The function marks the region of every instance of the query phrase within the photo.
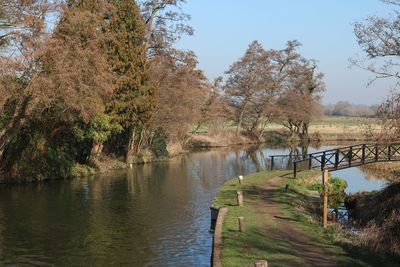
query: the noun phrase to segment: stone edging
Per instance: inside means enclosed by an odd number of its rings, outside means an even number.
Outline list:
[[[222,267],[221,257],[222,239],[223,224],[227,213],[228,213],[228,208],[220,208],[219,210],[217,219],[214,232],[213,241],[212,262],[212,266],[215,267]]]

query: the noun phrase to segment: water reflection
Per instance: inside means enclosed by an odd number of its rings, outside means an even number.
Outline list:
[[[248,146],[197,152],[161,163],[139,166],[133,170],[123,171],[77,180],[56,182],[38,185],[14,186],[0,186],[0,265],[20,265],[45,266],[49,265],[110,266],[118,265],[139,266],[209,266],[211,250],[210,219],[209,205],[222,183],[231,177],[252,172],[269,170],[269,155],[284,154],[303,155],[332,147],[282,147]],[[363,173],[357,169],[342,170],[342,176],[347,177],[350,190],[368,187]]]

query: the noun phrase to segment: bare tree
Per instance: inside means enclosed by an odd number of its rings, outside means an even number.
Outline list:
[[[394,78],[397,85],[400,85],[400,76],[399,72],[400,60],[400,12],[396,9],[388,18],[383,17],[371,16],[361,22],[355,23],[355,33],[359,45],[364,51],[366,55],[366,59],[362,60],[352,60],[352,63],[373,73],[376,76],[369,82],[371,83],[378,79],[387,78]],[[397,141],[400,137],[400,97],[398,92],[393,92],[388,98],[386,102],[382,104],[378,111],[378,115],[382,118],[383,125],[382,132],[376,137],[383,142]],[[396,0],[383,0],[384,3],[391,4],[395,6],[400,6],[400,1]]]
[[[146,24],[146,47],[150,56],[153,56],[161,51],[167,50],[184,34],[193,35],[193,28],[185,24],[190,19],[190,15],[184,13],[181,8],[181,4],[185,3],[185,0],[141,0],[139,2],[141,7],[143,18]]]
[[[207,94],[210,90],[207,80],[202,71],[197,68],[197,60],[194,54],[176,50],[172,50],[174,54],[169,57],[157,56],[152,60],[151,78],[157,84],[159,89],[157,93],[158,103],[158,108],[153,123],[154,127],[161,127],[171,141],[185,141],[189,126],[197,123],[201,118],[201,109],[206,100]]]
[[[369,82],[371,83],[378,79],[392,77],[398,79],[400,78],[399,72],[400,40],[400,12],[396,10],[387,18],[372,16],[368,17],[364,21],[355,23],[354,31],[359,45],[363,49],[366,54],[366,59],[352,59],[351,62],[355,65],[371,72],[376,76]],[[396,1],[383,1],[397,6],[400,5],[400,1],[394,0]]]

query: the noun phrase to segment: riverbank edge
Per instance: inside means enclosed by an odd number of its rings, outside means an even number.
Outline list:
[[[262,140],[253,140],[243,135],[241,135],[239,139],[229,139],[229,142],[225,143],[214,141],[221,138],[209,138],[207,142],[198,140],[196,135],[193,137],[195,141],[191,142],[184,148],[181,144],[177,145],[176,143],[168,144],[167,150],[169,154],[169,156],[157,158],[153,155],[146,154],[146,156],[138,155],[132,165],[138,165],[161,162],[165,162],[177,157],[201,150],[229,148],[240,146],[253,145],[255,146],[264,144],[275,145],[281,144],[292,145],[301,143],[301,140],[293,139],[283,133],[272,132]],[[96,168],[86,165],[79,165],[75,174],[70,178],[80,178],[96,174],[103,174],[111,171],[129,169],[128,164],[120,159],[109,157],[104,157],[108,159],[99,163],[102,165],[112,165],[117,167],[100,168]],[[309,144],[321,145],[325,143],[358,142],[363,142],[372,141],[361,137],[357,138],[351,138],[344,136],[338,136],[338,135],[333,138],[311,139],[309,140]],[[176,147],[180,147],[177,150]],[[279,137],[276,136],[278,133]]]
[[[271,132],[266,132],[266,136],[261,140],[254,140],[241,134],[239,139],[233,138],[228,139],[227,143],[213,142],[214,138],[210,137],[210,143],[198,142],[190,143],[185,147],[177,143],[168,143],[167,148],[169,155],[162,157],[157,157],[148,151],[145,151],[142,155],[137,155],[132,163],[133,166],[136,166],[151,163],[167,162],[171,159],[197,151],[201,150],[229,148],[238,146],[267,144],[272,145],[284,144],[289,145],[299,144],[300,140],[294,139],[290,139],[288,135],[280,132],[273,131]],[[113,171],[129,170],[130,166],[123,160],[112,156],[102,154],[95,160],[96,164],[95,165],[81,164],[76,164],[72,167],[71,174],[65,177],[47,178],[38,180],[34,179],[7,179],[6,177],[0,178],[0,184],[22,184],[41,183],[56,180],[66,180],[83,178],[101,174],[106,174]],[[324,137],[320,140],[309,139],[309,144],[321,145],[324,143],[331,143],[371,141],[361,136],[357,138],[349,138],[344,135],[335,135],[335,138],[326,138]],[[214,140],[221,140],[220,136]],[[196,134],[192,137],[196,138]]]
[[[226,216],[229,211],[229,209],[225,207],[219,209],[214,231],[213,236],[212,258],[211,263],[212,261],[212,267],[222,267],[221,255],[222,243],[222,238],[223,224]]]
[[[369,251],[366,247],[358,247],[353,244],[351,239],[357,236],[348,230],[344,229],[338,224],[330,223],[329,228],[325,229],[321,226],[320,215],[308,201],[312,191],[308,190],[305,186],[298,182],[302,179],[314,179],[322,174],[316,171],[301,172],[296,180],[291,175],[281,171],[276,171],[272,172],[267,172],[255,173],[244,176],[244,181],[242,185],[238,185],[238,179],[236,178],[229,180],[223,184],[213,201],[213,205],[217,205],[221,207],[229,207],[230,212],[225,218],[222,232],[221,261],[224,266],[242,266],[256,261],[260,259],[265,259],[274,266],[282,266],[280,260],[291,257],[293,255],[277,255],[265,253],[265,250],[281,245],[278,241],[272,240],[267,237],[257,237],[258,246],[265,249],[261,252],[250,247],[250,244],[241,244],[239,245],[231,241],[237,237],[233,233],[232,227],[237,228],[237,216],[241,213],[246,213],[243,210],[238,212],[239,207],[236,204],[236,190],[249,191],[245,194],[245,201],[254,201],[253,197],[256,195],[256,189],[262,182],[266,182],[273,177],[285,175],[285,177],[276,189],[277,195],[273,198],[280,203],[280,207],[289,220],[293,221],[299,229],[307,233],[313,241],[319,243],[325,252],[333,257],[339,266],[394,266],[399,259],[388,255],[383,255]],[[245,257],[249,259],[245,262],[241,261],[240,264],[228,257],[234,255],[242,255],[243,252]],[[258,222],[252,222],[251,218],[246,220],[246,228],[251,224],[256,227]],[[260,210],[249,210],[253,214],[259,214]],[[288,184],[288,190],[285,188]],[[247,249],[243,251],[243,247]]]

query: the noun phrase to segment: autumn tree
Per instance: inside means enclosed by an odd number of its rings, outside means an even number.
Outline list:
[[[225,93],[228,102],[235,112],[233,119],[236,124],[237,134],[243,127],[247,133],[259,139],[263,135],[266,125],[272,118],[276,118],[277,114],[283,103],[282,93],[291,98],[298,97],[294,93],[293,88],[297,88],[300,83],[303,88],[306,82],[312,91],[314,86],[308,79],[310,78],[303,73],[306,67],[301,66],[307,64],[306,60],[296,51],[301,44],[297,41],[289,41],[284,49],[280,50],[265,50],[259,43],[255,41],[249,47],[244,56],[234,63],[226,73],[228,76],[225,87]],[[280,105],[276,102],[281,98]],[[295,101],[292,98],[290,102]]]
[[[226,73],[228,76],[225,86],[225,92],[229,105],[233,107],[234,111],[234,115],[233,120],[235,121],[237,134],[239,134],[242,127],[249,131],[253,128],[254,123],[258,118],[260,113],[256,112],[264,99],[264,92],[268,87],[271,77],[271,63],[270,54],[263,48],[259,42],[255,41],[251,43],[244,56],[230,66],[229,70]]]
[[[12,140],[27,121],[28,118],[34,104],[34,90],[31,82],[39,71],[38,53],[42,51],[44,43],[48,35],[45,20],[48,14],[54,10],[55,6],[52,1],[22,1],[12,0],[8,1],[0,0],[0,161],[4,157],[3,153]]]
[[[6,170],[19,176],[27,174],[32,178],[41,179],[51,176],[68,176],[74,163],[80,160],[85,161],[84,150],[91,147],[86,146],[79,133],[95,117],[104,112],[104,105],[114,89],[114,81],[106,57],[102,51],[104,44],[104,34],[99,31],[103,22],[103,9],[97,0],[93,5],[72,5],[63,7],[60,20],[50,37],[43,39],[40,49],[36,49],[32,54],[32,60],[35,64],[33,71],[27,78],[23,80],[25,86],[18,91],[28,96],[29,102],[27,102],[22,124],[10,140],[10,144],[5,147],[6,156],[3,162]],[[15,75],[19,79],[24,76]]]
[[[317,118],[321,113],[320,101],[321,93],[325,88],[322,79],[322,74],[315,73],[316,66],[313,61],[308,61],[300,57],[300,61],[295,63],[288,77],[287,88],[279,98],[278,103],[278,117],[282,122],[283,126],[289,129],[291,136],[297,135],[302,141],[307,141],[309,137],[308,135],[309,125],[312,119]]]
[[[197,60],[194,54],[180,51],[174,50],[174,57],[156,56],[153,61],[151,74],[153,81],[159,89],[157,95],[159,104],[153,125],[161,128],[170,141],[184,141],[190,126],[196,124],[201,120],[201,110],[207,99],[207,95],[210,90],[207,80],[202,71],[197,68]]]

